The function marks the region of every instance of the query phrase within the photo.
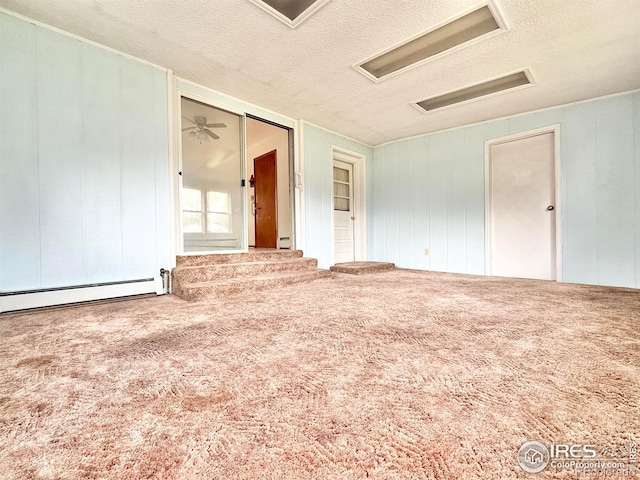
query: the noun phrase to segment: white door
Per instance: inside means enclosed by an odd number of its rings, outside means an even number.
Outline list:
[[[556,237],[554,132],[547,132],[541,134],[495,144],[490,146],[489,156],[488,215],[488,233],[489,275],[554,280],[556,276]]]
[[[346,163],[334,160],[333,173],[333,195],[334,217],[334,255],[335,263],[341,263],[354,261],[354,221],[353,182],[353,165]]]

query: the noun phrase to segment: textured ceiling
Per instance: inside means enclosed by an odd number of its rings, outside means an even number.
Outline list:
[[[640,88],[640,0],[496,0],[510,30],[375,84],[350,66],[481,3],[473,0],[332,0],[296,29],[288,27],[248,0],[141,0],[0,0],[0,6],[173,70],[179,76],[297,119],[303,119],[372,145],[429,132],[599,96]],[[529,67],[537,86],[428,114],[421,114],[409,103]]]

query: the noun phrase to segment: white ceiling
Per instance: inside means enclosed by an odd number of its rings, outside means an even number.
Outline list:
[[[0,6],[173,70],[179,76],[296,119],[303,119],[372,145],[410,136],[599,96],[640,88],[640,0],[496,0],[510,30],[376,84],[356,71],[350,66],[481,3],[475,0],[332,0],[294,30],[248,0],[59,0],[0,0]],[[529,67],[537,86],[424,115],[409,103]]]

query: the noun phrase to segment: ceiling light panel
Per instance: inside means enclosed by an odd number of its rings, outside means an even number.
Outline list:
[[[423,113],[427,113],[439,109],[470,102],[479,99],[534,85],[529,69],[520,71],[477,84],[434,97],[411,103]]]
[[[292,28],[296,28],[301,23],[326,4],[330,0],[250,0],[265,11]]]
[[[490,1],[477,6],[473,9],[445,22],[403,42],[399,45],[354,65],[354,68],[376,82],[403,71],[461,48],[481,39],[507,30],[506,24],[495,5]]]

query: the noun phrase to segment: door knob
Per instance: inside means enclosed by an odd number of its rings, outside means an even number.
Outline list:
[[[546,209],[546,210],[551,211],[553,211],[555,207],[553,205],[549,205]]]

